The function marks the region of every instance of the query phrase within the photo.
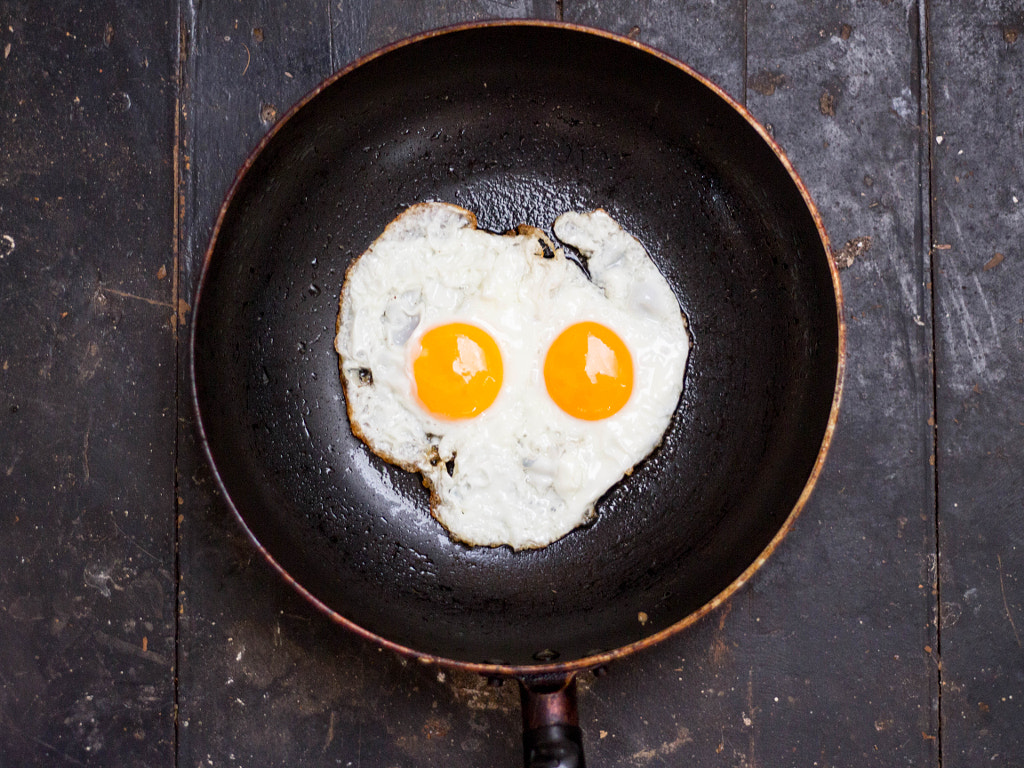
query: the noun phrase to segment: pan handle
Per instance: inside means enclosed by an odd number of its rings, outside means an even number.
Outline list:
[[[578,720],[575,673],[531,677],[518,680],[520,689],[523,721],[523,751],[525,768],[585,768],[581,731]]]

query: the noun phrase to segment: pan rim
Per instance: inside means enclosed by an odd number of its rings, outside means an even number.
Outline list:
[[[250,541],[278,574],[311,604],[336,623],[367,641],[427,665],[434,665],[497,677],[519,678],[553,674],[569,674],[598,667],[654,645],[690,627],[730,599],[764,565],[796,523],[820,477],[836,429],[846,369],[846,331],[842,288],[834,253],[821,216],[803,180],[779,144],[750,112],[719,86],[687,64],[647,44],[608,31],[569,22],[535,19],[509,19],[468,22],[433,29],[390,43],[360,57],[327,77],[289,108],[253,148],[235,174],[217,214],[199,272],[193,303],[189,334],[189,379],[192,411],[199,442],[221,496]],[[751,126],[772,151],[794,183],[814,223],[826,257],[836,305],[837,334],[835,383],[828,419],[812,470],[797,501],[767,545],[745,570],[709,601],[679,621],[639,640],[608,651],[565,662],[538,663],[528,665],[472,662],[436,655],[390,640],[348,619],[315,596],[283,567],[255,536],[225,485],[209,445],[199,401],[196,352],[198,311],[219,234],[241,184],[258,157],[288,121],[327,88],[351,72],[380,57],[419,42],[466,31],[508,27],[556,29],[598,37],[627,46],[654,57],[692,77],[715,94]]]

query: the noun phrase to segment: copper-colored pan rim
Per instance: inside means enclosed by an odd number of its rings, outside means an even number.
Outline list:
[[[609,32],[567,22],[521,19],[463,23],[428,31],[393,43],[361,57],[322,82],[286,112],[249,155],[237,173],[218,214],[204,259],[193,307],[196,316],[207,272],[222,224],[242,180],[265,147],[288,120],[320,93],[339,79],[368,62],[411,44],[457,32],[494,27],[546,27],[588,34],[627,45],[657,58],[695,78],[728,104],[755,129],[776,155],[796,185],[812,217],[826,253],[836,302],[838,335],[836,381],[829,418],[812,472],[800,496],[781,527],[758,557],[732,582],[710,601],[678,622],[638,641],[609,651],[566,662],[513,665],[468,662],[426,653],[390,640],[356,624],[322,602],[287,572],[255,537],[224,486],[210,450],[199,408],[195,375],[195,320],[190,332],[192,403],[201,445],[224,499],[250,539],[270,565],[307,600],[337,623],[358,635],[383,647],[426,664],[434,664],[495,677],[522,677],[558,673],[569,673],[598,667],[658,643],[692,625],[725,602],[751,579],[789,533],[817,483],[836,427],[844,380],[846,343],[842,288],[830,243],[819,212],[804,183],[779,145],[749,111],[718,86],[689,66],[666,54],[640,42]]]

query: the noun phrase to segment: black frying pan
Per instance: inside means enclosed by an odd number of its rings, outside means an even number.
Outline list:
[[[221,211],[199,286],[192,328],[194,394],[201,438],[225,498],[263,554],[302,594],[335,619],[367,638],[422,660],[523,680],[528,760],[544,761],[546,738],[567,765],[583,763],[572,705],[572,674],[651,644],[695,621],[745,582],[788,530],[818,476],[835,422],[843,360],[840,288],[823,229],[806,191],[777,146],[740,106],[682,64],[626,39],[563,24],[507,23],[442,30],[391,47],[330,78],[276,125],[242,169]],[[660,447],[598,502],[598,520],[540,551],[470,548],[454,543],[428,513],[428,495],[418,478],[376,459],[349,430],[333,340],[338,296],[346,268],[404,207],[427,199],[451,202],[475,211],[483,228],[501,232],[525,222],[547,230],[564,210],[602,207],[643,242],[672,286],[690,323],[694,342],[680,404]]]

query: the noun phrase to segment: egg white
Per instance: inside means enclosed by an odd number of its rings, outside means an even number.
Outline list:
[[[446,203],[422,203],[403,211],[348,271],[341,295],[336,341],[351,428],[379,457],[422,475],[431,492],[431,512],[455,540],[476,546],[544,547],[594,518],[595,501],[658,445],[680,398],[689,344],[685,320],[672,291],[641,245],[602,210],[563,214],[554,222],[554,234],[586,257],[590,278],[538,229],[522,226],[514,234],[498,235],[479,230],[473,213]],[[410,358],[424,332],[437,325],[457,321],[484,328],[498,344],[503,360],[503,381],[495,403],[473,419],[451,420],[435,418],[416,401]],[[620,412],[599,421],[580,420],[562,411],[547,394],[542,370],[549,345],[567,326],[590,319],[615,330],[633,356],[634,379],[632,395]]]

